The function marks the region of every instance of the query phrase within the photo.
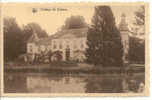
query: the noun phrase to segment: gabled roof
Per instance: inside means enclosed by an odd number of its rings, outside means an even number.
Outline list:
[[[45,37],[47,38],[42,38],[38,40],[40,41],[35,42],[35,44],[40,45],[51,45],[51,42],[52,38],[50,37]]]
[[[37,44],[38,45],[51,45],[51,41],[52,39],[65,38],[75,38],[86,37],[87,35],[88,28],[82,28],[78,29],[71,29],[59,31],[56,33],[48,37],[39,39],[38,41],[35,41],[35,36],[32,36],[31,39],[32,41],[30,42],[33,42]]]
[[[52,38],[56,39],[61,38],[75,38],[86,37],[87,35],[88,28],[80,28],[78,29],[70,29],[62,30],[58,32],[53,35],[52,34]]]
[[[34,43],[38,45],[50,45],[51,43],[51,39],[52,39],[50,35],[50,37],[42,38],[38,38],[38,37],[36,33],[33,33],[32,35],[27,42],[30,43]]]
[[[29,43],[33,43],[34,42],[39,41],[39,39],[36,33],[34,32],[30,38],[29,38],[27,42]]]

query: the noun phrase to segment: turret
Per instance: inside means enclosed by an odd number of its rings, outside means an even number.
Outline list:
[[[123,58],[124,63],[128,63],[128,59],[127,55],[128,57],[129,43],[129,32],[128,25],[126,21],[126,15],[123,13],[121,16],[121,20],[119,26],[119,28],[121,36],[123,47],[124,51]]]

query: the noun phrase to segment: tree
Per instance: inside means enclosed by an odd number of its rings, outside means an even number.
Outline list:
[[[23,29],[24,34],[27,39],[33,34],[34,31],[38,36],[40,38],[48,37],[48,35],[46,31],[41,28],[39,24],[33,22],[31,23],[30,23],[24,26]]]
[[[62,26],[62,30],[66,29],[70,29],[83,28],[87,27],[87,23],[86,23],[84,18],[81,16],[72,16],[68,18],[65,20],[65,25]]]
[[[87,39],[87,43],[88,47],[86,50],[86,54],[87,62],[95,65],[112,66],[121,66],[123,62],[122,58],[123,54],[123,46],[121,42],[121,40],[120,33],[115,24],[115,19],[112,12],[111,8],[108,6],[98,6],[96,7],[95,8],[95,13],[92,20],[92,24],[88,31]]]
[[[132,32],[135,33],[131,38],[130,36],[129,46],[129,50],[128,54],[129,60],[131,63],[145,63],[145,41],[143,37],[144,37],[145,33],[145,10],[144,6],[141,6],[135,13],[135,20],[136,20],[134,24],[135,26],[132,28],[136,31]]]
[[[130,37],[129,46],[130,46],[129,49],[129,59],[130,63],[145,63],[145,41],[136,37]]]
[[[140,26],[145,24],[145,10],[144,6],[141,6],[138,11],[135,12],[136,18],[135,16],[136,20],[135,24]]]
[[[135,21],[134,24],[133,22],[134,26],[132,29],[132,34],[137,37],[144,38],[145,32],[145,7],[144,6],[140,6],[140,8],[136,11],[135,12]]]
[[[16,19],[15,18],[7,17],[9,18],[4,18],[4,57],[5,61],[8,60],[13,60],[19,56],[19,55],[23,53],[23,48],[22,50],[23,46],[23,36],[22,31],[16,22]]]

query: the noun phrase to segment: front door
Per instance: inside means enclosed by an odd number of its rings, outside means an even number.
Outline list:
[[[68,47],[66,50],[66,54],[65,52],[66,56],[66,61],[69,61],[70,59],[70,49]]]

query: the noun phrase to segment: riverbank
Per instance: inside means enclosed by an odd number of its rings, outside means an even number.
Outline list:
[[[6,73],[7,72],[30,72],[43,73],[41,72],[50,73],[68,73],[66,74],[71,73],[85,73],[89,74],[87,73],[98,74],[104,74],[108,73],[112,74],[114,73],[118,74],[123,73],[133,73],[131,72],[141,73],[145,71],[144,67],[140,67],[134,66],[132,67],[128,65],[129,66],[115,67],[100,67],[102,66],[95,67],[92,65],[85,64],[81,63],[83,64],[78,64],[78,66],[69,66],[67,67],[63,66],[65,67],[60,66],[59,68],[59,66],[55,66],[48,64],[42,64],[28,65],[16,66],[18,65],[14,66],[11,66],[5,65],[4,69]]]

